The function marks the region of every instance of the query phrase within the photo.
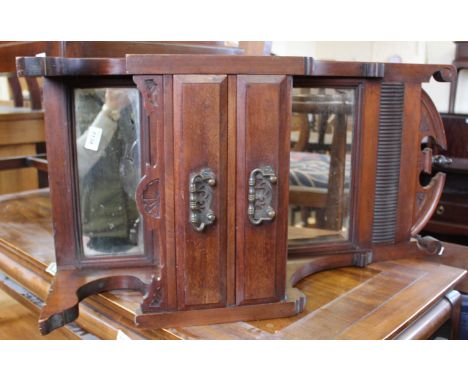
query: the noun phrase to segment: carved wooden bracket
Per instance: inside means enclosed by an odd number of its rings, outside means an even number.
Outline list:
[[[445,174],[440,172],[433,176],[428,185],[422,185],[418,182],[417,189],[411,235],[414,236],[418,234],[426,224],[433,214],[440,199],[445,181]],[[421,142],[424,137],[432,138],[434,143],[445,150],[447,145],[443,123],[435,106],[426,92],[422,89],[421,106],[421,119],[419,131],[419,141]],[[418,172],[430,175],[432,172],[432,149],[428,147],[420,152],[418,163]]]
[[[144,313],[156,311],[160,309],[165,306],[164,301],[164,289],[162,281],[162,277],[160,273],[152,276],[151,282],[148,286],[147,291],[143,298],[141,305],[141,309]]]
[[[145,174],[138,184],[136,191],[135,198],[138,210],[145,219],[145,227],[148,229],[154,229],[158,224],[158,222],[161,218],[161,175],[157,165],[153,166],[146,164]]]
[[[138,291],[143,294],[148,292],[150,281],[154,274],[159,274],[158,268],[139,268],[135,269],[89,270],[59,270],[55,276],[54,281],[49,291],[45,305],[41,311],[39,319],[39,327],[42,334],[44,335],[77,319],[79,314],[79,310],[78,306],[79,302],[89,296],[107,291],[125,289]]]
[[[438,240],[430,236],[426,236],[422,237],[420,235],[416,235],[415,237],[417,241],[417,244],[418,248],[422,250],[431,255],[435,255],[442,256],[445,250],[445,248],[442,243]]]

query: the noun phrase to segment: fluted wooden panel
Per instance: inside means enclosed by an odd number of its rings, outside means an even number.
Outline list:
[[[403,119],[404,95],[404,84],[400,83],[383,83],[381,87],[379,124],[378,152],[374,209],[373,235],[372,238],[373,243],[393,243],[395,239],[396,221],[398,202],[399,182]]]

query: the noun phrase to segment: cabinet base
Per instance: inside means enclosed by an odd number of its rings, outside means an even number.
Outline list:
[[[156,329],[167,327],[196,326],[201,325],[217,324],[240,321],[249,321],[275,318],[288,317],[300,313],[304,309],[306,297],[296,289],[289,289],[287,299],[279,302],[262,304],[235,306],[219,308],[179,311],[140,314],[136,316],[135,321],[136,326],[140,328]]]

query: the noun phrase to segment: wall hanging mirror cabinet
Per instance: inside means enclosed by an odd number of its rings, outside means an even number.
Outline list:
[[[135,324],[140,327],[172,327],[289,316],[302,311],[305,297],[293,286],[305,276],[320,270],[349,265],[364,266],[374,260],[442,253],[441,243],[416,236],[433,212],[444,184],[444,174],[432,172],[432,149],[426,143],[428,139],[443,148],[446,144],[440,116],[420,84],[429,80],[450,81],[455,71],[449,66],[316,61],[311,58],[187,55],[128,55],[123,59],[90,59],[46,57],[20,57],[17,62],[19,76],[44,76],[44,103],[56,255],[58,269],[40,318],[40,330],[45,334],[77,318],[79,301],[93,294],[116,289],[141,291],[142,297]]]

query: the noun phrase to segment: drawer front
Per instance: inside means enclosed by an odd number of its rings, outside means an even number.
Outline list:
[[[432,218],[434,220],[440,221],[457,224],[468,225],[468,201],[464,204],[458,203],[454,203],[447,201],[440,201],[434,214]]]
[[[244,75],[237,78],[237,136],[236,241],[236,303],[241,304],[259,303],[277,301],[284,298],[287,245],[288,180],[291,108],[291,78],[286,76],[266,76]]]
[[[228,81],[226,75],[174,75],[174,147],[176,230],[177,296],[179,309],[224,306],[226,302],[226,254],[227,250],[226,231],[227,157],[227,95]]]
[[[468,115],[441,114],[442,120],[443,121],[446,134],[447,142],[447,155],[458,158],[468,158]]]

